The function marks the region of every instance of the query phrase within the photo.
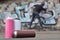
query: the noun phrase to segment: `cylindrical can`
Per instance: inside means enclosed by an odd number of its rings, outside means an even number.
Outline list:
[[[31,30],[19,30],[21,31],[18,30],[14,32],[13,37],[14,38],[30,38],[35,37],[35,31]]]
[[[6,20],[5,29],[5,38],[12,38],[12,35],[14,31],[14,20],[13,19],[8,17]]]
[[[15,30],[21,30],[21,21],[19,20],[14,20]]]

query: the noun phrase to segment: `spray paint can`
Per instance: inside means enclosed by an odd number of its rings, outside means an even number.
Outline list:
[[[14,31],[14,20],[10,17],[9,16],[6,20],[5,29],[5,38],[12,38],[12,35]]]
[[[31,38],[36,36],[35,31],[31,30],[16,30],[18,31],[14,31],[13,36],[13,38]]]
[[[21,28],[21,21],[19,20],[14,20],[15,30],[21,30],[22,26]]]

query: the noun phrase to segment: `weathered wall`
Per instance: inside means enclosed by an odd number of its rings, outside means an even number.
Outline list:
[[[11,2],[15,1],[18,2],[23,1],[25,0],[0,0],[0,2],[4,2],[2,1],[7,2],[7,1],[10,2],[13,1]],[[50,0],[48,1],[52,1],[56,3],[60,1],[58,0]],[[42,1],[44,0],[39,0]],[[33,1],[35,0],[32,0]],[[31,1],[31,0],[30,0],[30,1]]]

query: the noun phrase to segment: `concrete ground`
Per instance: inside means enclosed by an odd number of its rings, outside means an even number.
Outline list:
[[[32,29],[32,30],[35,30],[36,33],[36,37],[33,38],[14,38],[14,39],[13,38],[11,40],[60,40],[60,31],[54,31],[54,30],[52,31],[52,30],[48,30],[48,29],[46,31],[42,31],[42,30],[38,31],[38,28],[35,29]],[[3,39],[6,39],[4,38],[4,32],[0,32],[0,39],[4,40]],[[28,30],[26,27],[22,27],[22,30]],[[10,40],[10,39],[9,40]]]
[[[60,31],[36,31],[36,37],[34,38],[18,38],[18,39],[14,38],[13,40],[21,40],[19,39],[23,40],[60,40]],[[3,39],[4,37],[4,33],[0,33],[0,38]]]

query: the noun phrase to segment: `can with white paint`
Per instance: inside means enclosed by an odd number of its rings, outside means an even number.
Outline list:
[[[15,30],[21,30],[21,21],[19,20],[14,20]]]

